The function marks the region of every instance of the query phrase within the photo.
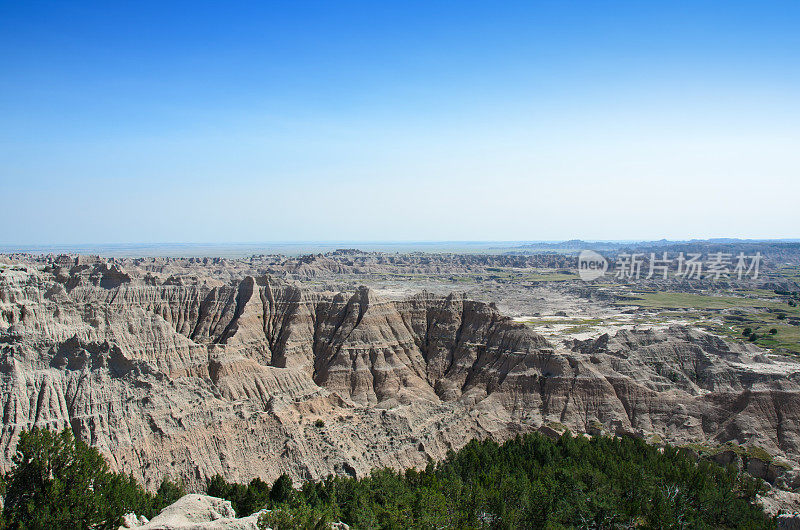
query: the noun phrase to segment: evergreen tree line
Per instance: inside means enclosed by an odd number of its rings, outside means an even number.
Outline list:
[[[3,496],[3,509],[0,518],[0,528],[23,529],[117,529],[121,524],[123,515],[131,512],[151,518],[185,494],[183,486],[164,478],[156,494],[148,492],[130,475],[110,472],[106,461],[96,448],[90,447],[83,441],[75,439],[70,429],[57,432],[35,428],[31,431],[21,433],[11,471],[0,478],[0,490]]]
[[[725,468],[695,458],[686,451],[670,447],[661,450],[635,438],[573,437],[567,433],[556,441],[537,434],[522,435],[501,445],[491,440],[472,442],[456,453],[450,452],[445,460],[422,471],[411,469],[401,473],[382,468],[361,479],[335,477],[303,484],[299,490],[287,489],[291,496],[280,503],[275,495],[266,505],[272,510],[261,517],[261,526],[280,530],[292,528],[322,528],[337,520],[358,528],[651,528],[775,528],[775,523],[755,502],[757,493],[763,491],[764,483],[731,467]]]
[[[239,517],[267,508],[258,524],[278,530],[293,528],[324,528],[336,520],[360,528],[775,528],[774,520],[766,516],[754,500],[765,484],[731,467],[723,468],[703,460],[698,462],[687,452],[669,447],[660,450],[634,438],[573,437],[567,433],[556,441],[536,434],[521,435],[501,445],[491,440],[473,441],[458,452],[449,452],[445,460],[421,470],[378,469],[360,479],[330,476],[325,480],[305,482],[298,490],[286,474],[270,485],[258,478],[246,485],[229,483],[217,475],[207,483],[207,494],[231,500]],[[124,513],[133,512],[151,517],[184,494],[180,485],[165,480],[156,495],[146,491],[129,476],[112,473],[98,451],[73,438],[69,430],[59,433],[37,430],[22,434],[12,469],[3,479],[4,506],[2,526],[13,528],[117,528]]]

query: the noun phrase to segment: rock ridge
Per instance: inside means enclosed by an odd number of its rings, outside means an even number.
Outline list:
[[[488,304],[457,295],[443,296],[425,292],[400,300],[387,300],[365,287],[346,292],[312,291],[269,276],[246,275],[222,280],[206,277],[154,280],[150,272],[112,262],[63,260],[47,266],[3,271],[0,275],[0,379],[4,428],[0,437],[0,467],[7,470],[20,431],[35,426],[67,427],[103,452],[116,470],[129,472],[152,488],[167,474],[199,490],[208,478],[220,472],[228,481],[271,480],[284,471],[299,480],[325,477],[330,473],[362,475],[377,466],[420,467],[475,438],[503,438],[557,424],[575,431],[655,437],[676,443],[734,443],[757,446],[796,465],[800,454],[800,363],[771,356],[753,345],[735,344],[691,328],[625,331],[558,347]]]

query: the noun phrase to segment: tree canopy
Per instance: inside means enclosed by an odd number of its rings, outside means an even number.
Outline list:
[[[451,452],[444,461],[420,471],[411,469],[401,473],[382,468],[361,479],[330,477],[324,481],[307,483],[284,504],[273,503],[271,512],[262,516],[262,527],[283,528],[315,528],[339,519],[355,528],[567,528],[774,528],[775,524],[754,501],[763,483],[734,469],[695,459],[688,452],[669,447],[662,450],[632,438],[586,437],[565,435],[556,441],[531,433],[500,445],[493,441],[473,441],[456,453]]]
[[[4,524],[10,528],[31,529],[72,528],[80,529],[95,528],[118,529],[123,515],[131,511],[151,517],[161,509],[183,495],[183,488],[165,479],[156,495],[149,493],[130,476],[111,472],[107,462],[96,449],[75,438],[69,429],[58,432],[35,428],[21,434],[13,461],[13,467],[3,480],[5,488],[3,512]]]
[[[376,469],[363,478],[336,477],[306,482],[297,490],[288,475],[281,475],[271,486],[257,478],[246,485],[228,483],[219,475],[208,481],[207,493],[231,500],[238,515],[245,516],[267,507],[258,524],[278,530],[294,528],[327,528],[332,521],[342,521],[354,528],[630,528],[774,528],[775,523],[754,502],[764,483],[732,467],[724,468],[672,447],[657,448],[635,438],[574,437],[567,433],[556,441],[533,433],[499,444],[491,440],[474,441],[437,464],[431,463],[423,470]],[[0,482],[4,495],[3,519],[0,528],[40,529],[49,528],[117,528],[124,513],[133,512],[150,517],[185,494],[181,486],[165,478],[156,494],[147,492],[130,476],[113,472],[97,450],[74,438],[70,430],[56,432],[34,429],[21,435],[11,471]]]

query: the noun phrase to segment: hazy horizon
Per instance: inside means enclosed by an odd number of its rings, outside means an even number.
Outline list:
[[[587,239],[798,238],[800,182],[800,5],[796,2],[735,3],[511,2],[502,5],[464,2],[344,3],[154,3],[0,3],[0,190],[4,199],[0,245],[100,245],[109,243],[242,241],[507,241]]]
[[[556,240],[501,241],[302,241],[181,243],[177,242],[151,243],[60,244],[52,245],[0,245],[0,254],[23,254],[44,255],[51,254],[96,255],[107,257],[217,257],[242,258],[260,254],[294,256],[332,252],[341,249],[354,249],[367,252],[404,253],[413,252],[495,254],[527,250],[526,246],[541,245],[545,248],[559,248],[558,244],[573,241],[585,241],[590,248],[592,244],[632,244],[658,242],[664,240],[635,240],[629,239],[607,240],[587,240],[574,239],[566,241]],[[711,240],[676,240],[668,241],[675,243],[712,241],[788,243],[799,243],[800,239],[742,239],[716,238]]]

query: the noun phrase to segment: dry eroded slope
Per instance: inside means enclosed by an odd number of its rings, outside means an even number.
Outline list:
[[[152,486],[165,474],[179,475],[196,487],[216,472],[239,482],[257,476],[269,479],[285,471],[298,478],[315,478],[334,473],[362,474],[374,466],[420,466],[475,437],[491,435],[501,438],[556,422],[574,430],[655,435],[670,440],[752,443],[796,463],[800,454],[798,363],[770,358],[753,346],[735,345],[693,330],[627,331],[558,349],[523,325],[502,316],[492,306],[454,296],[419,295],[402,301],[381,300],[366,288],[349,293],[314,293],[263,277],[204,282],[199,264],[197,281],[171,281],[101,262],[43,269],[7,270],[0,275],[0,377],[3,418],[0,465],[8,467],[19,432],[35,424],[59,428],[70,424],[77,434],[100,448],[117,469],[129,471]]]

